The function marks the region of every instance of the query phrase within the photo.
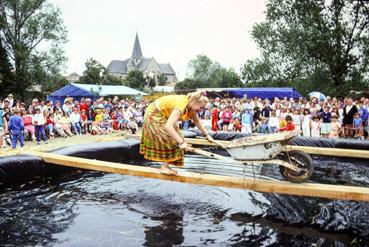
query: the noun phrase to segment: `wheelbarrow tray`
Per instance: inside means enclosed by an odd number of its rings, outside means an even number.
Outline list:
[[[252,136],[241,138],[231,141],[231,143],[226,146],[226,149],[233,158],[237,160],[266,160],[275,158],[282,150],[283,152],[283,147],[293,138],[298,135],[299,135],[300,131],[286,131],[272,134],[268,134]]]

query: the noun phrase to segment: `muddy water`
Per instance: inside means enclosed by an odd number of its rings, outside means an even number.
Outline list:
[[[60,179],[55,179],[46,183],[35,183],[25,185],[0,193],[0,246],[22,246],[27,245],[50,246],[271,246],[348,246],[352,244],[364,245],[364,240],[350,233],[338,232],[326,232],[315,226],[289,223],[270,217],[268,213],[273,206],[268,195],[249,191],[185,184],[112,174],[104,174],[87,172]],[[251,172],[235,165],[229,165],[225,170],[223,162],[210,161],[197,156],[186,156],[186,170],[199,172],[218,173],[239,176],[252,176]],[[159,166],[154,163],[148,165]],[[301,211],[308,210],[301,207]]]

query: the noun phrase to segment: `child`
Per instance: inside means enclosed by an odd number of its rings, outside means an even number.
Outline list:
[[[251,134],[252,132],[252,127],[253,115],[251,114],[251,110],[245,110],[243,114],[242,113],[241,124],[242,127],[241,132],[247,134]]]
[[[229,107],[226,107],[224,112],[223,112],[221,117],[223,121],[223,131],[227,131],[228,130],[228,126],[230,123],[232,119],[232,114],[230,110],[229,111]]]
[[[271,117],[269,118],[268,125],[269,133],[276,133],[278,129],[279,125],[279,121],[277,117],[276,116],[275,110],[271,112]]]
[[[306,137],[311,137],[311,124],[310,111],[308,109],[304,109],[303,112],[302,122],[302,126],[303,136]]]
[[[40,108],[36,108],[35,111],[35,113],[33,117],[33,123],[35,127],[35,131],[36,139],[38,146],[40,143],[40,133],[42,138],[42,139],[46,145],[48,143],[46,139],[45,129],[44,124],[45,126],[45,120],[43,112],[41,112]]]
[[[311,137],[320,137],[320,133],[321,125],[320,119],[318,115],[314,115],[313,117],[313,121],[311,123]]]
[[[293,116],[291,116],[293,120],[294,126],[295,124],[295,129],[301,131],[301,120],[300,111],[297,109],[295,109],[293,114],[290,114]]]
[[[240,121],[238,117],[236,119],[235,117],[234,127],[234,131],[237,132],[241,132],[242,126]]]
[[[363,123],[361,118],[360,117],[359,113],[358,112],[354,114],[353,124],[354,134],[354,138],[356,138],[361,139],[363,136]]]
[[[136,134],[136,133],[138,129],[138,125],[136,121],[132,116],[130,122],[129,126],[132,134]]]
[[[9,121],[8,124],[8,131],[11,132],[12,138],[12,148],[15,149],[17,144],[18,139],[22,148],[23,146],[24,148],[24,134],[23,136],[24,126],[23,119],[21,118],[19,114],[19,110],[16,108],[14,108],[13,111],[13,116],[11,116]]]
[[[329,111],[329,107],[327,106],[325,106],[323,111],[320,116],[321,116],[322,121],[321,128],[321,133],[322,137],[328,138],[327,137],[329,136],[331,125],[331,113]]]
[[[97,135],[106,134],[106,131],[103,129],[99,127],[99,123],[97,121],[93,121],[95,122],[92,122],[91,134],[93,135]]]
[[[340,133],[342,132],[342,128],[340,123],[338,121],[338,117],[337,115],[333,113],[331,116],[331,128],[329,136],[329,138],[339,138]]]
[[[260,124],[259,125],[258,133],[267,134],[268,132],[268,126],[267,119],[266,117],[262,117],[261,120]]]
[[[294,126],[292,117],[289,115],[288,114],[285,118],[286,123],[284,127],[280,128],[279,131],[291,131],[295,130],[295,126]]]
[[[51,140],[52,139],[54,138],[54,115],[53,113],[49,113],[49,114],[46,119],[46,126],[49,132],[49,136]]]

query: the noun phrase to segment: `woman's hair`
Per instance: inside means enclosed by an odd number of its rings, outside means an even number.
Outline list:
[[[189,98],[189,103],[203,103],[207,104],[209,101],[209,100],[205,95],[205,91],[198,91],[191,93],[187,94],[188,100]]]

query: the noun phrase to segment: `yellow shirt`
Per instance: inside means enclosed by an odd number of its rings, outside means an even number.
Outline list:
[[[101,113],[97,114],[95,117],[95,121],[99,122],[103,122],[104,115]]]
[[[187,109],[187,106],[189,102],[188,97],[185,95],[167,95],[169,96],[164,96],[158,99],[154,104],[159,105],[160,110],[164,117],[169,118],[170,115],[174,109],[180,110],[181,114],[181,115],[179,119],[183,121],[187,120],[191,117],[193,113],[192,111]]]

